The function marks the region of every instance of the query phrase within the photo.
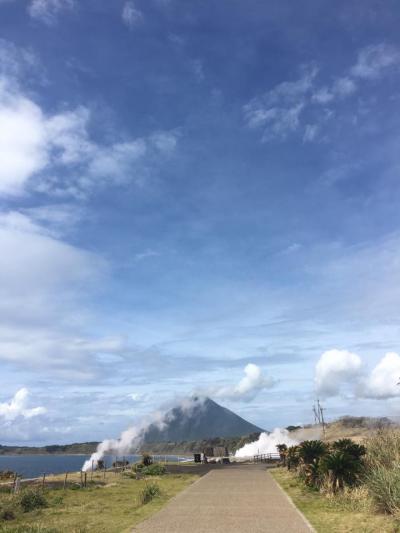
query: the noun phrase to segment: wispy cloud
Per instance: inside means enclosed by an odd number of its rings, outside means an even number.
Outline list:
[[[73,9],[74,5],[74,0],[32,0],[32,1],[28,9],[31,17],[40,21],[46,24],[51,25],[55,23],[59,15],[62,11],[69,10]]]
[[[281,83],[260,97],[256,97],[244,106],[244,114],[247,125],[252,128],[264,127],[263,140],[269,140],[275,138],[284,139],[291,133],[298,129],[300,122],[300,116],[305,104],[305,98],[313,86],[313,81],[318,71],[313,67],[306,67],[304,73],[298,80],[291,82],[285,82]]]
[[[386,70],[400,66],[400,50],[396,47],[385,43],[382,43],[366,47],[359,52],[357,62],[351,69],[351,73],[354,77],[368,79],[376,79],[383,75]]]
[[[315,66],[302,67],[303,73],[297,80],[281,82],[263,95],[254,98],[243,107],[244,118],[248,127],[263,129],[262,141],[286,140],[290,135],[300,133],[304,141],[309,142],[318,140],[319,134],[323,132],[327,122],[334,114],[328,109],[337,103],[355,95],[363,81],[378,79],[385,74],[392,68],[400,66],[400,50],[393,46],[383,43],[376,45],[371,45],[359,51],[357,63],[337,77],[333,76],[330,82],[323,84],[319,80],[321,74]],[[311,114],[313,118],[313,123],[308,122]]]
[[[143,22],[144,18],[143,14],[135,5],[134,1],[128,1],[123,5],[122,16],[122,20],[129,28],[133,28],[139,24]]]

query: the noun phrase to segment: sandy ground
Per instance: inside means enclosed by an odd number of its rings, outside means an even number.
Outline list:
[[[274,480],[264,465],[233,465],[220,469],[211,471],[173,499],[159,512],[135,528],[132,532],[151,533],[288,533],[292,532],[300,533],[314,531],[309,524]]]

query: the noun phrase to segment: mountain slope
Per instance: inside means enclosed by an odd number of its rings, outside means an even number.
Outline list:
[[[145,438],[145,442],[171,442],[190,441],[220,437],[230,437],[241,436],[263,431],[262,429],[250,423],[228,409],[221,406],[209,398],[193,398],[190,403],[190,408],[185,407],[176,407],[169,412],[166,418],[169,421],[161,429],[154,424],[150,426],[146,432]]]

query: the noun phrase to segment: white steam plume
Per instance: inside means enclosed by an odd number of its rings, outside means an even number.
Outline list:
[[[175,419],[177,415],[189,416],[192,411],[195,407],[199,408],[203,405],[205,398],[194,396],[195,397],[185,399],[175,404],[174,409],[169,409],[165,412],[157,411],[145,417],[147,418],[136,425],[122,432],[118,439],[106,439],[98,445],[97,449],[83,465],[82,470],[87,471],[98,468],[98,461],[103,459],[105,455],[111,454],[122,455],[126,455],[139,450],[144,441],[146,434],[150,428],[155,426],[160,430],[164,429]]]
[[[299,444],[299,442],[290,437],[287,429],[276,428],[270,433],[265,432],[261,433],[258,440],[247,444],[235,452],[235,458],[243,458],[252,457],[255,455],[262,454],[277,453],[277,444],[285,444],[289,447]]]

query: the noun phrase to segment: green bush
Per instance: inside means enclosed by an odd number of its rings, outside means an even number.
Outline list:
[[[166,473],[166,468],[164,465],[155,463],[141,469],[141,473],[144,475],[154,476],[163,475]]]
[[[47,506],[47,502],[44,496],[41,492],[33,490],[27,490],[22,493],[20,500],[20,504],[24,512],[29,512],[35,509],[42,508]]]
[[[139,494],[139,503],[143,505],[146,504],[152,500],[160,495],[161,491],[158,485],[154,483],[149,483],[151,484],[146,484],[146,485]]]

